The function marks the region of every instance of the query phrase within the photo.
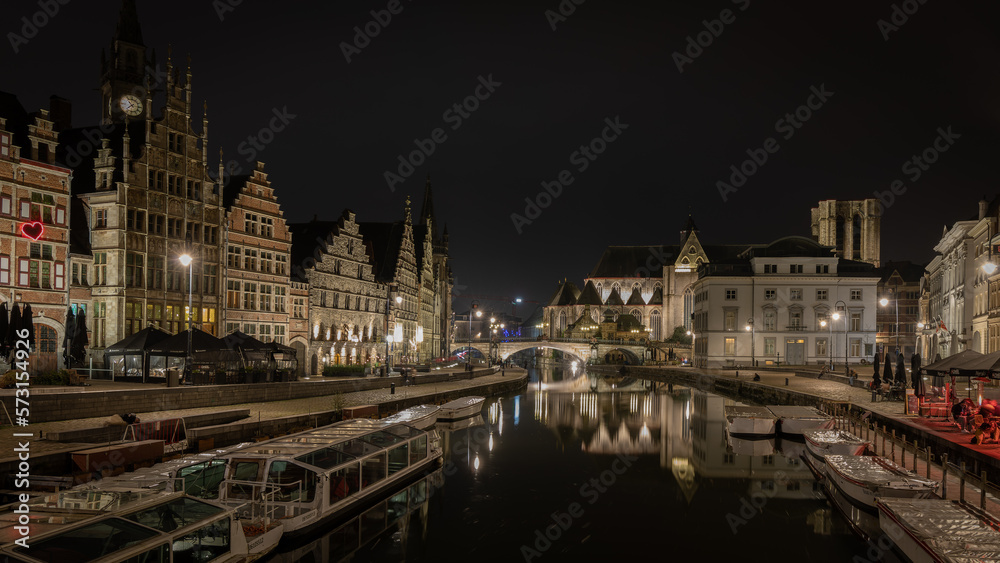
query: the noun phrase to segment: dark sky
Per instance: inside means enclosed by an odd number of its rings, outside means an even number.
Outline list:
[[[930,260],[943,225],[975,215],[979,198],[994,195],[1000,91],[997,3],[863,1],[823,3],[701,1],[630,4],[593,0],[577,5],[553,31],[545,11],[559,11],[557,0],[531,4],[401,1],[402,10],[348,63],[341,48],[389,2],[271,2],[244,0],[220,19],[216,9],[232,1],[146,2],[138,1],[145,41],[164,63],[167,43],[173,43],[175,64],[192,55],[195,99],[209,101],[211,159],[222,146],[228,159],[244,159],[237,147],[268,124],[275,107],[296,116],[260,153],[288,220],[334,219],[348,206],[365,222],[400,219],[405,195],[411,195],[418,215],[426,174],[432,174],[437,217],[448,224],[460,310],[470,294],[548,299],[562,277],[580,282],[608,245],[675,244],[688,212],[693,213],[705,243],[765,242],[790,234],[809,235],[809,209],[822,199],[864,199],[902,179],[906,190],[883,215],[882,259]],[[70,1],[15,54],[9,36],[0,50],[0,88],[15,93],[29,110],[46,106],[50,93],[72,99],[76,127],[99,119],[99,53],[111,43],[120,0]],[[779,149],[724,202],[716,186],[771,136]],[[573,181],[519,234],[511,217],[567,169]],[[384,175],[440,127],[447,138],[391,192]],[[903,164],[935,143],[938,127],[960,135],[916,181]],[[594,140],[615,117],[628,126],[584,171],[575,151]],[[790,137],[778,120],[798,109],[821,84],[832,94]],[[481,76],[500,85],[460,122],[445,110],[475,93]],[[3,33],[20,33],[20,18],[40,11],[38,0],[7,0]],[[700,33],[707,44],[706,22],[720,34],[679,72],[673,56]],[[896,5],[898,28],[884,37],[878,20],[890,22]]]

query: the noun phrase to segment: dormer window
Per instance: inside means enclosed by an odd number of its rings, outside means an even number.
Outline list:
[[[0,133],[0,156],[5,157],[9,157],[11,153],[10,154],[10,149],[11,137],[9,133]]]

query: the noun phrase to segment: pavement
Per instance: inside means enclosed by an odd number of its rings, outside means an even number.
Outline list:
[[[208,407],[136,413],[142,421],[152,421],[215,412],[221,408],[228,409],[248,408],[252,419],[267,420],[289,416],[328,411],[338,408],[376,404],[406,398],[427,396],[429,403],[435,394],[463,389],[468,387],[500,382],[524,375],[525,370],[518,368],[506,368],[506,376],[499,372],[470,379],[433,383],[421,383],[422,374],[417,374],[412,385],[397,386],[395,394],[390,394],[389,388],[368,390],[282,401],[237,404],[220,407]],[[56,442],[36,438],[44,433],[104,426],[109,419],[107,416],[32,424],[27,427],[14,428],[7,425],[0,433],[0,462],[12,457],[18,441],[12,433],[29,432],[34,433],[35,438],[31,439],[31,455],[35,456],[64,451],[75,451],[91,444]],[[60,393],[72,395],[111,390],[152,389],[166,386],[96,380],[88,387],[32,387],[31,394],[48,393]],[[360,378],[346,376],[341,378],[333,377],[314,377],[311,381]],[[310,380],[302,380],[300,384],[309,385]],[[463,373],[462,369],[449,370],[456,373]]]

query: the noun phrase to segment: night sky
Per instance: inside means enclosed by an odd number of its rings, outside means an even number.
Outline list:
[[[195,104],[209,100],[211,167],[220,148],[247,171],[248,138],[266,127],[276,109],[296,116],[256,157],[265,162],[287,220],[336,219],[345,207],[357,212],[359,221],[398,221],[408,194],[418,217],[426,175],[433,176],[436,216],[449,227],[458,311],[467,306],[468,295],[516,296],[545,302],[563,277],[580,283],[608,245],[676,244],[687,214],[692,212],[705,244],[766,242],[791,234],[809,235],[809,211],[820,199],[866,199],[901,179],[905,187],[882,217],[882,260],[929,261],[944,225],[974,217],[981,196],[995,196],[1000,103],[998,5],[942,1],[801,3],[748,0],[623,5],[619,2],[554,0],[529,4],[501,2],[268,2],[249,0],[139,2],[144,41],[164,64],[168,42],[178,65],[191,53]],[[70,1],[14,53],[11,33],[22,34],[20,18],[40,12],[39,0],[9,0],[4,3],[1,89],[17,94],[28,111],[47,106],[50,93],[74,101],[73,126],[95,124],[100,117],[99,57],[112,41],[120,0]],[[738,190],[721,195],[718,184],[766,145],[772,152]],[[399,173],[399,158],[418,150],[415,140],[434,151],[390,189],[385,172]],[[956,136],[925,170],[910,162],[949,128]],[[564,171],[565,184],[554,200],[538,195]],[[548,204],[537,217],[526,214],[525,197]],[[392,5],[396,10],[387,25],[368,23]],[[366,23],[378,36],[355,39]],[[593,145],[600,155],[578,153],[582,145]],[[473,111],[453,109],[464,100]]]

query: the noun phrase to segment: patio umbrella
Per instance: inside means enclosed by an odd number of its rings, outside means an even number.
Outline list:
[[[17,340],[18,340],[17,332],[21,324],[21,313],[19,308],[15,303],[12,308],[5,340],[6,351],[8,355],[15,350]]]
[[[86,314],[82,307],[78,309],[75,322],[76,328],[71,350],[74,358],[79,362],[83,360],[86,354],[86,349],[89,343],[89,339],[86,324]]]
[[[64,361],[67,368],[73,367],[72,343],[76,335],[76,317],[73,312],[72,308],[68,308],[65,323],[64,322],[65,330],[63,345],[64,351],[63,350]]]
[[[0,304],[0,356],[6,357],[9,349],[7,343],[8,321],[9,315],[6,302]]]
[[[23,309],[21,316],[19,329],[27,329],[27,337],[30,345],[33,347],[35,342],[34,337],[33,318],[31,306],[30,304],[26,304]]]
[[[880,356],[877,352],[874,356],[873,363],[873,378],[879,378],[880,372]]]
[[[911,356],[911,381],[912,385],[915,390],[915,394],[920,395],[924,395],[924,386],[923,379],[920,374],[921,366],[921,359],[919,354],[917,353]]]
[[[902,352],[898,352],[896,358],[896,376],[902,388],[906,388],[906,374],[904,360],[904,355]]]
[[[887,356],[884,367],[883,378],[886,383],[893,383],[894,379],[891,362]]]

